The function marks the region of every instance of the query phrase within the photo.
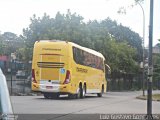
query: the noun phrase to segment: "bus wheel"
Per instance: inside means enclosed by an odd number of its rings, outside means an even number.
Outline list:
[[[77,92],[76,98],[78,98],[79,100],[79,98],[83,99],[85,97],[86,91],[86,86],[85,84],[82,88],[82,84],[80,84],[78,90],[78,94]]]
[[[82,98],[83,98],[83,91],[82,84],[80,84],[78,90],[78,92],[76,96],[77,99]]]
[[[81,85],[79,89],[80,89],[80,97],[82,100],[85,96],[85,90],[86,92],[85,88],[86,88],[84,84],[83,87]]]
[[[49,96],[53,99],[58,99],[60,95],[57,93],[53,93]]]
[[[84,84],[82,91],[82,98],[84,98],[86,93],[86,85]]]
[[[59,98],[59,94],[55,93],[56,94],[52,93],[43,93],[44,97],[44,98],[49,99],[55,99]]]
[[[104,92],[104,86],[102,84],[102,88],[100,93],[97,93],[97,95],[98,97],[102,97],[102,95]]]
[[[50,97],[48,93],[43,93],[44,97],[44,98],[49,99],[50,99]]]
[[[76,97],[78,100],[81,96],[81,92],[79,87],[78,89],[78,94],[77,92]]]
[[[74,99],[78,96],[76,94],[68,94],[69,99]]]

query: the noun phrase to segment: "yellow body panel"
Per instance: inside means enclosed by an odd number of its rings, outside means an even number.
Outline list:
[[[83,50],[93,54],[98,57],[104,60],[104,57],[99,53],[90,49],[86,48],[80,46],[70,42],[60,41],[40,41],[35,43],[34,48],[32,65],[32,69],[34,73],[36,82],[32,82],[32,91],[48,92],[61,93],[67,93],[76,94],[79,87],[79,84],[86,85],[86,92],[89,93],[97,93],[101,92],[102,86],[103,84],[104,88],[104,93],[106,90],[106,85],[107,83],[105,79],[105,70],[102,70],[98,69],[88,66],[81,65],[76,63],[73,57],[73,47],[76,47]],[[70,72],[70,81],[68,84],[64,84],[65,79],[67,70],[71,71]],[[103,67],[104,69],[104,65],[103,63]]]

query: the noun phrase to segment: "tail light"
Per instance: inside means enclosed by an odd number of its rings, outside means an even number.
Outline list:
[[[64,83],[64,84],[68,84],[69,83],[71,78],[70,73],[70,71],[68,69],[66,73],[66,77]]]
[[[33,68],[32,71],[32,82],[37,83],[37,82],[35,78],[35,72]]]

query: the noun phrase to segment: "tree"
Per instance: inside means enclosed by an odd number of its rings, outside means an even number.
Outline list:
[[[26,53],[25,58],[28,60],[32,58],[31,53],[32,53],[33,45],[36,40],[45,39],[55,39],[71,41],[81,45],[87,47],[94,49],[102,53],[103,53],[106,58],[108,64],[111,65],[113,71],[117,71],[119,70],[126,71],[131,73],[136,71],[137,69],[137,65],[136,61],[139,62],[141,58],[140,54],[142,50],[141,43],[141,39],[138,34],[132,31],[128,28],[118,24],[114,21],[108,18],[99,22],[96,20],[91,21],[87,22],[88,23],[83,22],[83,17],[74,13],[72,14],[69,9],[66,14],[61,14],[59,11],[56,15],[55,18],[50,18],[50,16],[46,14],[45,13],[43,17],[36,17],[36,15],[32,15],[34,16],[31,18],[31,23],[28,28],[24,29],[23,32],[23,37],[25,40],[25,50],[24,50]]]
[[[11,32],[4,32],[2,36],[3,36],[5,41],[17,41],[18,40],[18,36],[15,34]]]
[[[113,21],[109,18],[105,19],[107,20],[103,20],[101,24],[103,25],[101,26],[106,26],[106,29],[108,29],[108,32],[113,36],[111,37],[115,37],[113,38],[117,40],[115,41],[121,42],[125,42],[127,41],[129,45],[136,49],[137,49],[136,57],[136,61],[139,62],[143,61],[142,60],[142,41],[138,33],[136,33],[132,31],[127,27],[122,26],[121,23],[119,26],[116,21]]]
[[[12,51],[13,52],[15,52],[20,46],[21,48],[24,43],[22,36],[18,36],[15,34],[11,32],[4,32],[2,35],[4,39],[4,40],[7,45]]]
[[[128,6],[124,6],[120,7],[118,11],[116,11],[120,14],[126,14],[127,12],[127,8],[133,7],[140,3],[141,3],[145,0],[133,0],[133,3],[132,4]]]
[[[0,48],[3,48],[1,54],[7,55],[11,55],[11,53],[17,52],[15,51],[21,47],[23,47],[24,43],[23,39],[20,37],[19,37],[15,34],[11,32],[4,32],[1,36],[0,34],[1,43],[3,44],[0,45],[1,47]]]
[[[153,56],[153,62],[154,66],[153,73],[153,84],[154,88],[156,88],[160,89],[160,77],[159,72],[160,74],[160,54],[156,54],[154,55]]]
[[[160,73],[159,75],[160,71],[160,53],[156,53],[158,54],[153,54],[153,84],[154,88],[156,88],[160,89]],[[160,44],[159,42],[156,46],[156,47],[160,49]]]
[[[4,53],[4,44],[3,37],[0,33],[0,55],[3,55]]]

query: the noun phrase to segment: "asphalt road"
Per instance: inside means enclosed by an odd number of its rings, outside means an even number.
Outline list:
[[[92,114],[93,118],[94,118],[98,117],[93,115],[100,114],[146,114],[147,112],[147,102],[146,100],[142,100],[136,99],[136,96],[142,95],[142,91],[138,91],[134,92],[108,92],[104,94],[102,98],[100,98],[95,95],[88,95],[86,98],[82,99],[70,99],[69,100],[67,96],[62,96],[58,99],[46,99],[45,100],[43,96],[12,96],[11,98],[13,106],[14,112],[16,114],[54,114],[54,117],[58,119],[55,120],[59,120],[59,118],[63,118],[71,114],[73,119],[73,114]],[[153,114],[160,114],[160,102],[154,101],[153,100],[152,106]],[[159,92],[160,94],[160,91],[153,91],[155,92]],[[71,119],[67,119],[70,120],[72,120]]]

